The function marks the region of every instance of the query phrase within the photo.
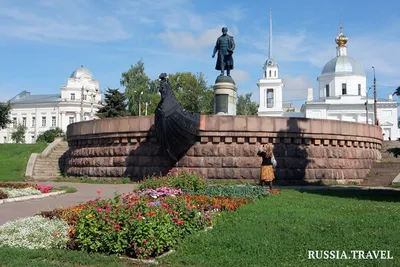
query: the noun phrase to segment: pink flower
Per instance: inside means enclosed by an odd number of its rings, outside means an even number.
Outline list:
[[[99,206],[97,209],[98,212],[101,212],[102,210]]]
[[[97,190],[96,192],[99,196],[100,195],[102,191],[101,190]]]
[[[175,217],[171,219],[176,222],[179,220],[177,219],[179,218]]]

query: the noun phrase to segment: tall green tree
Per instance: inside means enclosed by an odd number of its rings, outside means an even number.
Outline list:
[[[238,99],[237,100],[237,115],[257,115],[258,107],[259,106],[256,102],[252,101],[251,100],[252,93],[249,93],[244,95],[239,95]]]
[[[11,108],[11,107],[10,103],[0,103],[0,129],[6,128],[8,124],[9,124],[12,122],[10,118]]]
[[[199,112],[205,114],[209,114],[213,112],[213,91],[208,85],[203,73],[199,73],[195,75],[189,72],[180,72],[169,75],[169,79],[174,90],[176,97],[183,109],[188,111]]]
[[[25,136],[27,129],[27,127],[26,126],[22,124],[18,124],[15,131],[13,132],[11,136],[12,140],[13,140],[17,143],[25,143]]]
[[[103,118],[117,117],[126,116],[127,114],[127,107],[125,95],[121,93],[118,89],[114,89],[108,88],[105,94],[105,99],[106,105],[98,110],[97,115],[98,117]]]
[[[145,102],[150,103],[148,109],[153,110],[153,105],[154,107],[158,104],[151,101],[152,97],[151,94],[158,92],[156,90],[154,93],[155,87],[155,82],[152,82],[150,78],[146,74],[143,60],[139,60],[135,65],[131,65],[130,69],[126,72],[123,72],[121,77],[120,84],[125,87],[125,94],[127,98],[128,102],[128,110],[131,115],[139,115],[139,101],[141,108],[141,114],[144,115],[145,107]]]

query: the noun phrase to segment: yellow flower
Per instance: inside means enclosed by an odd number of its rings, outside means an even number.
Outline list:
[[[95,217],[91,214],[89,214],[85,216],[87,217],[85,218],[89,219]]]

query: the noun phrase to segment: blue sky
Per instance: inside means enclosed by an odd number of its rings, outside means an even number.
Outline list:
[[[0,0],[0,94],[0,101],[7,100],[21,91],[26,90],[34,94],[58,93],[60,86],[65,84],[70,74],[82,64],[93,72],[101,87],[119,88],[120,74],[141,59],[145,62],[146,71],[151,78],[156,78],[160,72],[172,73],[186,71],[204,73],[209,83],[213,83],[219,71],[214,70],[216,60],[211,57],[216,38],[220,35],[222,26],[227,26],[236,40],[235,69],[232,73],[241,94],[253,92],[253,98],[258,101],[257,81],[262,75],[262,66],[266,59],[268,50],[269,9],[272,8],[274,37],[273,53],[280,66],[280,74],[285,83],[284,102],[299,105],[305,101],[308,87],[317,88],[316,79],[325,63],[336,55],[334,39],[339,32],[340,9],[343,9],[344,34],[349,37],[348,54],[361,62],[367,74],[367,86],[372,85],[373,79],[371,66],[375,66],[376,71],[379,97],[385,97],[400,84],[400,2],[394,0],[372,1],[339,1],[320,0],[286,1],[192,0]]]

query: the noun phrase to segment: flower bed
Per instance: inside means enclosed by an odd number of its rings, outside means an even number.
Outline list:
[[[45,193],[49,193],[53,188],[52,186],[40,185],[24,183],[0,183],[0,199],[12,198],[26,196],[33,195],[37,195]]]
[[[112,199],[103,200],[99,198],[80,205],[40,213],[41,217],[50,220],[62,220],[68,225],[68,230],[61,235],[69,240],[65,243],[68,248],[100,253],[125,255],[130,257],[143,259],[156,257],[174,248],[181,239],[188,235],[205,229],[215,223],[214,218],[224,212],[231,212],[259,197],[266,196],[255,189],[250,189],[246,187],[239,189],[210,189],[206,187],[206,183],[193,172],[185,172],[171,173],[164,177],[147,178],[138,189],[127,194],[117,195]],[[51,237],[49,232],[46,237]]]

